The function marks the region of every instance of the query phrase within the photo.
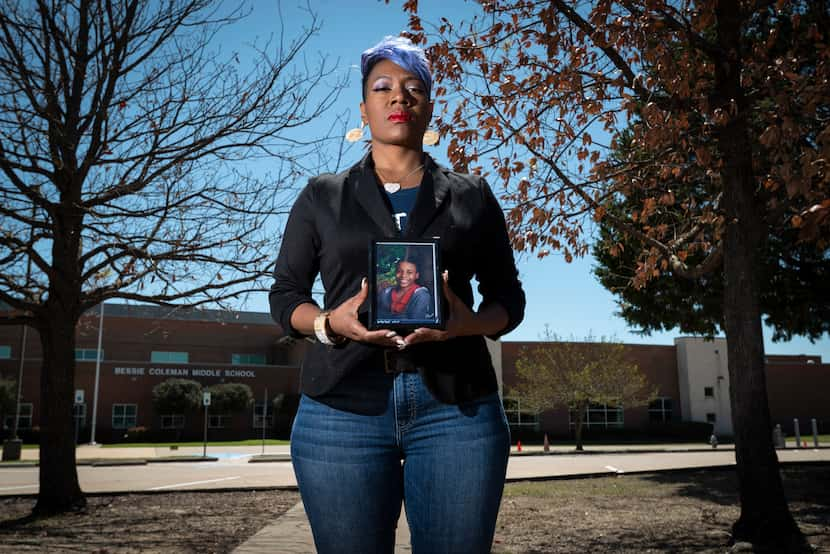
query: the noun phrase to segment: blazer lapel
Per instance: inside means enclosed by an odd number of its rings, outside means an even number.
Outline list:
[[[416,200],[415,205],[409,217],[405,233],[406,237],[418,237],[423,234],[426,229],[436,216],[449,191],[449,182],[441,168],[435,163],[429,155],[425,155],[425,173]]]
[[[397,230],[391,213],[381,195],[380,188],[377,183],[372,169],[371,154],[367,154],[351,173],[348,180],[353,181],[353,188],[357,202],[383,232],[383,236],[388,237],[397,236]]]

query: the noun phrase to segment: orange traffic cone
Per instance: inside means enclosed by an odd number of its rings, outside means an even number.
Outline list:
[[[522,445],[520,440],[518,440],[517,443],[517,452],[521,452],[522,450]]]
[[[550,445],[548,437],[548,436],[545,432],[544,437],[543,448],[544,452],[549,452],[550,450]]]

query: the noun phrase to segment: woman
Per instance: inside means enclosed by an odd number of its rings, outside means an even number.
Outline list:
[[[316,336],[303,361],[301,381],[302,394],[291,437],[292,461],[318,553],[393,552],[395,530],[403,499],[414,553],[490,551],[509,453],[509,434],[484,336],[498,337],[516,327],[523,317],[525,301],[514,262],[502,211],[484,179],[443,169],[423,152],[422,140],[432,115],[431,78],[424,52],[405,39],[388,37],[362,54],[363,98],[359,112],[371,131],[371,150],[358,164],[338,175],[319,175],[299,194],[287,222],[270,295],[272,317],[293,337]],[[366,330],[368,251],[371,239],[440,237],[443,283],[449,313],[444,330],[419,328],[404,336],[388,329]],[[319,273],[325,292],[323,310],[311,298],[312,284]],[[471,279],[476,276],[482,301],[474,312]],[[412,200],[400,201],[401,192]]]
[[[409,321],[414,320],[424,320],[434,316],[432,297],[428,288],[419,284],[420,273],[417,260],[413,257],[399,260],[396,264],[396,284],[381,290],[378,296],[378,304],[379,318]]]

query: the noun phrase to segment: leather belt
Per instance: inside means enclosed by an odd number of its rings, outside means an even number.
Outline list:
[[[394,351],[388,350],[384,352],[384,371],[389,374],[406,373],[418,373],[418,367],[407,355]]]

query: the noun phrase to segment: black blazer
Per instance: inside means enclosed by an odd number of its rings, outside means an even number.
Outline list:
[[[367,276],[369,263],[368,251],[371,238],[440,238],[442,270],[449,269],[449,286],[469,307],[473,305],[472,277],[476,276],[483,305],[494,302],[504,307],[509,315],[509,324],[495,338],[515,328],[523,319],[525,301],[507,234],[504,216],[490,188],[482,178],[445,169],[426,156],[424,177],[406,227],[399,235],[387,201],[374,175],[370,153],[354,166],[338,175],[324,174],[312,179],[296,200],[288,219],[274,273],[275,280],[269,295],[272,318],[294,337],[302,336],[290,326],[291,313],[299,304],[314,301],[311,295],[312,284],[319,273],[325,292],[324,309],[333,309],[358,292],[362,278]],[[457,403],[473,399],[498,390],[492,363],[483,336],[471,336],[409,346],[404,352],[413,361],[432,393],[444,403]],[[316,342],[308,349],[302,367],[301,390],[311,397],[323,396],[351,372],[384,372],[383,347],[351,341],[342,346],[329,347]],[[359,318],[366,325],[368,302],[360,308]]]

